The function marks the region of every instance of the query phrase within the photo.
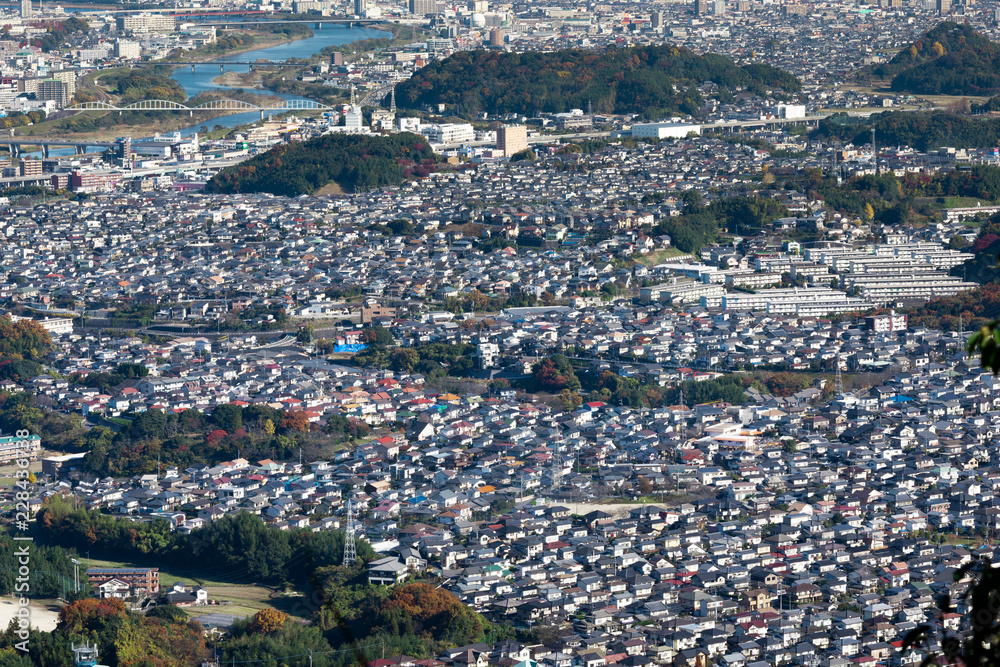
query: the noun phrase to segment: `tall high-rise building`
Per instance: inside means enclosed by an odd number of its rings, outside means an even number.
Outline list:
[[[139,42],[116,40],[114,47],[114,53],[115,57],[134,60],[141,58],[142,47]]]
[[[939,14],[939,15],[943,16],[949,14],[951,10],[951,0],[936,0],[936,8]]]
[[[356,130],[360,130],[362,128],[364,121],[363,113],[361,107],[353,104],[344,114],[345,127]]]
[[[364,16],[365,11],[368,7],[367,0],[354,0],[354,14],[358,16]]]
[[[699,16],[703,16],[709,14],[710,9],[709,0],[694,0],[694,8],[695,14]]]
[[[42,160],[32,159],[23,159],[20,164],[20,176],[41,176],[43,172],[43,165]]]
[[[31,0],[21,0],[20,9],[20,14],[21,18],[31,18],[32,12]]]
[[[497,27],[492,29],[490,33],[490,45],[494,47],[503,47],[504,45],[505,34],[502,28]]]
[[[131,137],[120,137],[116,139],[116,144],[121,153],[122,160],[128,163],[131,159],[133,154]]]
[[[75,86],[58,79],[52,78],[39,81],[36,95],[38,100],[50,100],[55,102],[58,107],[63,107],[68,105],[73,96]]]
[[[505,157],[509,157],[524,150],[528,147],[527,140],[527,130],[525,126],[521,125],[515,125],[511,126],[504,126],[499,129],[497,135],[497,149],[503,151]]]
[[[713,15],[718,16],[726,14],[726,0],[714,0],[712,7],[712,11]]]
[[[419,16],[425,16],[437,13],[437,5],[436,0],[409,0],[409,9],[410,13]]]

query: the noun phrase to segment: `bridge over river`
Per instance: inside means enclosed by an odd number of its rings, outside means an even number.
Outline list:
[[[228,99],[216,99],[193,107],[167,100],[146,100],[126,105],[120,105],[101,101],[82,103],[66,107],[65,111],[117,111],[121,113],[128,111],[161,111],[186,112],[193,116],[195,112],[248,112],[259,111],[262,120],[267,112],[280,112],[310,110],[329,110],[334,108],[310,99],[287,99],[265,106],[261,106],[240,100]],[[68,142],[57,142],[53,145],[74,145]],[[85,145],[98,145],[88,141]],[[25,140],[26,144],[37,143]]]

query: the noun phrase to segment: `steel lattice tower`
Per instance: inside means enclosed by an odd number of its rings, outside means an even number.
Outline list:
[[[352,565],[357,561],[357,558],[353,520],[352,503],[348,499],[346,507],[346,513],[345,538],[343,564],[346,568]]]

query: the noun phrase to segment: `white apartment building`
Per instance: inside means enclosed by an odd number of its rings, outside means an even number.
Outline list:
[[[421,125],[420,131],[432,144],[458,144],[471,142],[475,140],[475,131],[471,124],[464,124],[457,124]]]

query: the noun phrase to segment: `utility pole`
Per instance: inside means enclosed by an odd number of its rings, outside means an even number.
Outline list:
[[[835,392],[838,394],[843,394],[844,391],[842,378],[841,361],[839,353],[835,358],[836,371],[835,376]]]
[[[80,561],[74,558],[71,558],[71,562],[74,566],[74,592],[77,593],[79,592],[79,569]]]
[[[879,174],[878,155],[878,151],[875,136],[875,129],[873,125],[871,132],[872,134],[872,142],[873,158],[875,170],[875,175],[878,176]]]

